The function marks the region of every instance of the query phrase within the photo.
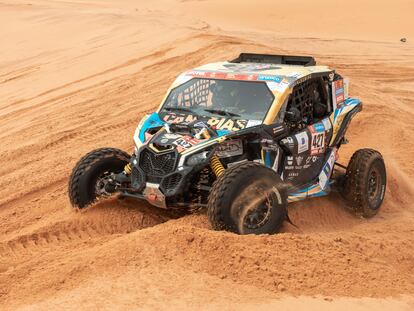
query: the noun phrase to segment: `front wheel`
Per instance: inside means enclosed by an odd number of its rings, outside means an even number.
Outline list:
[[[113,173],[117,174],[123,171],[126,164],[128,164],[130,157],[127,153],[121,150],[113,148],[102,148],[92,151],[81,158],[74,168],[70,177],[68,191],[70,201],[73,207],[79,208],[83,208],[91,204],[99,197],[105,196],[110,194],[108,180],[109,176]]]
[[[360,149],[355,152],[352,157],[347,168],[343,191],[343,195],[352,209],[358,214],[367,218],[372,217],[377,214],[384,198],[386,187],[386,170],[382,155],[378,151],[371,149]]]
[[[279,231],[287,215],[287,198],[285,188],[281,179],[274,171],[259,164],[251,162],[247,162],[228,169],[216,180],[211,190],[208,202],[208,216],[214,230],[225,230],[234,232],[240,234],[271,234]]]

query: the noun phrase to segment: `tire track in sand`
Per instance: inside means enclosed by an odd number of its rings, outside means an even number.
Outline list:
[[[85,210],[79,211],[70,215],[68,219],[60,221],[36,230],[32,233],[20,235],[15,238],[1,242],[0,245],[0,263],[12,262],[16,263],[28,257],[68,244],[84,244],[90,241],[132,232],[161,224],[170,219],[176,217],[172,214],[158,209],[150,208],[144,204],[137,204],[136,201],[128,200],[117,202],[116,198],[99,201]]]

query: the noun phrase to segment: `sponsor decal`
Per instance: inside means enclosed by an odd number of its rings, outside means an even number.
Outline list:
[[[301,73],[295,72],[290,72],[292,73],[288,73],[286,76],[288,77],[297,78],[301,76]]]
[[[258,81],[258,75],[252,74],[239,74],[223,72],[207,71],[201,71],[195,70],[197,71],[192,71],[185,73],[189,76],[196,77],[211,78],[216,79],[233,80]]]
[[[204,77],[206,73],[205,71],[201,71],[193,70],[186,73],[188,74],[186,75],[191,76],[200,77]]]
[[[198,144],[201,140],[199,140],[189,136],[185,136],[181,138],[186,141],[192,145],[194,145]]]
[[[175,134],[171,133],[167,133],[163,135],[164,137],[170,140],[175,139],[181,138],[180,137],[180,135]]]
[[[257,80],[260,81],[272,81],[278,83],[280,83],[282,81],[282,77],[278,76],[263,75],[259,75],[261,76],[258,76]]]
[[[216,128],[217,129],[221,130],[238,131],[238,130],[246,128],[247,122],[249,121],[245,120],[235,120],[228,118],[223,118],[211,117],[207,122],[208,125]]]
[[[310,167],[312,163],[315,163],[317,161],[318,157],[314,156],[308,156],[305,161],[305,163],[303,167],[306,169]]]
[[[273,82],[266,82],[267,85],[271,91],[276,91],[279,85],[279,83]]]
[[[286,145],[290,145],[288,146],[292,147],[294,146],[294,142],[292,137],[289,137],[282,139],[281,142]]]
[[[280,93],[284,93],[289,86],[289,82],[285,80],[281,82],[280,82],[278,86],[274,89]]]
[[[270,90],[274,87],[278,88],[284,91],[289,84],[287,80],[280,76],[270,75],[245,74],[232,73],[228,72],[205,71],[198,70],[194,70],[186,73],[185,75],[191,77],[197,77],[217,79],[232,80],[255,81],[261,81],[269,83],[276,83],[269,85]],[[238,68],[238,70],[232,70],[235,71],[252,71],[270,69],[274,68],[265,68],[262,66],[260,66],[264,68],[258,68],[255,65],[256,69],[254,67],[248,68]]]
[[[320,132],[324,132],[325,130],[324,124],[321,122],[319,122],[313,125],[309,126],[309,131],[310,129],[311,133]]]
[[[248,120],[247,123],[246,128],[247,128],[255,126],[262,124],[262,121],[258,120]]]
[[[349,98],[349,79],[344,79],[344,98],[347,99]]]
[[[285,130],[284,126],[277,126],[272,128],[273,135],[277,135],[281,132],[284,132]]]
[[[266,83],[271,91],[276,91],[280,93],[284,93],[287,88],[289,87],[290,83],[287,79],[280,76],[268,75],[247,74],[243,74],[223,72],[207,71],[198,70],[194,70],[186,73],[185,75],[188,77],[197,77],[217,79],[230,80],[255,81],[261,81]],[[252,69],[249,70],[244,67],[243,71],[256,71]],[[289,76],[289,79],[296,78],[296,76]],[[260,68],[259,70],[269,69],[267,68]],[[306,81],[302,78],[300,81]],[[295,73],[299,76],[301,74]]]
[[[185,149],[191,148],[192,146],[192,144],[185,139],[183,138],[185,137],[181,138],[175,141],[174,144]]]
[[[309,148],[309,140],[307,132],[306,131],[304,132],[298,133],[296,136],[296,138],[298,142],[298,152],[299,154],[304,152],[308,150]]]
[[[177,147],[178,152],[181,152],[192,147],[192,146],[197,144],[202,140],[199,140],[189,136],[183,136],[175,141],[174,143]]]
[[[197,120],[197,117],[193,115],[187,114],[189,115],[182,115],[171,113],[173,114],[166,114],[163,118],[164,121],[170,123],[174,124],[183,123],[190,123]]]
[[[345,98],[345,90],[343,78],[339,80],[333,81],[332,86],[332,95],[334,108],[340,107],[343,102],[344,102]]]
[[[297,156],[296,158],[296,162],[298,166],[300,166],[304,158],[301,156]]]
[[[220,158],[235,156],[242,155],[243,153],[243,145],[241,140],[239,139],[235,139],[237,140],[232,140],[226,141],[218,145],[216,152],[217,156],[222,157]]]
[[[294,165],[293,164],[293,156],[288,156],[287,159],[287,164],[290,166]]]
[[[228,64],[223,64],[223,66],[226,70],[228,69],[234,71],[234,72],[257,71],[268,70],[281,68],[277,66],[272,64],[256,64],[230,63],[226,63]]]
[[[232,74],[230,73],[226,75],[224,79],[239,80],[250,81],[257,80],[257,76],[256,75],[242,74]]]
[[[291,156],[286,157],[286,161],[285,170],[300,170],[304,167],[301,164],[303,163],[304,157],[300,156],[295,157]]]
[[[266,150],[268,150],[277,151],[279,148],[278,144],[274,141],[269,139],[262,139],[261,142],[262,148]]]
[[[332,126],[331,127],[331,123],[329,119],[330,118],[326,118],[322,120],[322,122],[326,131],[330,130]]]
[[[209,126],[214,127],[219,130],[223,130],[236,131],[246,128],[247,124],[248,124],[248,120],[241,120],[228,118],[222,117],[224,118],[216,117],[211,117],[205,121]],[[182,115],[171,113],[173,114],[166,114],[163,118],[164,121],[172,124],[189,123],[193,122],[197,120],[197,116],[191,115]],[[203,121],[199,121],[198,125],[202,126]]]
[[[294,85],[292,86],[298,85],[310,79],[311,79],[311,75],[307,75],[307,76],[300,78],[295,81],[294,80]]]
[[[289,86],[289,81],[288,81],[285,79],[284,78],[281,82],[277,83],[274,85],[272,85],[272,88],[268,87],[273,91],[276,91],[280,93],[284,93]],[[269,85],[269,81],[268,84]]]
[[[205,128],[209,127],[203,122],[201,121],[194,124],[195,129],[196,128]]]
[[[319,184],[322,190],[325,190],[332,172],[335,161],[335,148],[331,153],[320,174],[319,175]]]

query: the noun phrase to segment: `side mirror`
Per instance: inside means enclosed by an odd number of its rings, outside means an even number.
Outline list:
[[[285,119],[289,122],[293,122],[295,123],[301,121],[302,118],[301,113],[299,109],[295,107],[291,107],[287,112],[286,110]]]

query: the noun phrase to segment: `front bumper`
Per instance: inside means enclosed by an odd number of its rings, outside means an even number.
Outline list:
[[[193,167],[178,167],[179,158],[180,156],[176,150],[172,150],[165,152],[158,153],[145,146],[139,150],[137,154],[131,158],[132,169],[131,176],[131,186],[136,196],[144,198],[151,204],[166,209],[171,198],[176,198],[184,194],[188,187],[190,178],[194,169]]]

